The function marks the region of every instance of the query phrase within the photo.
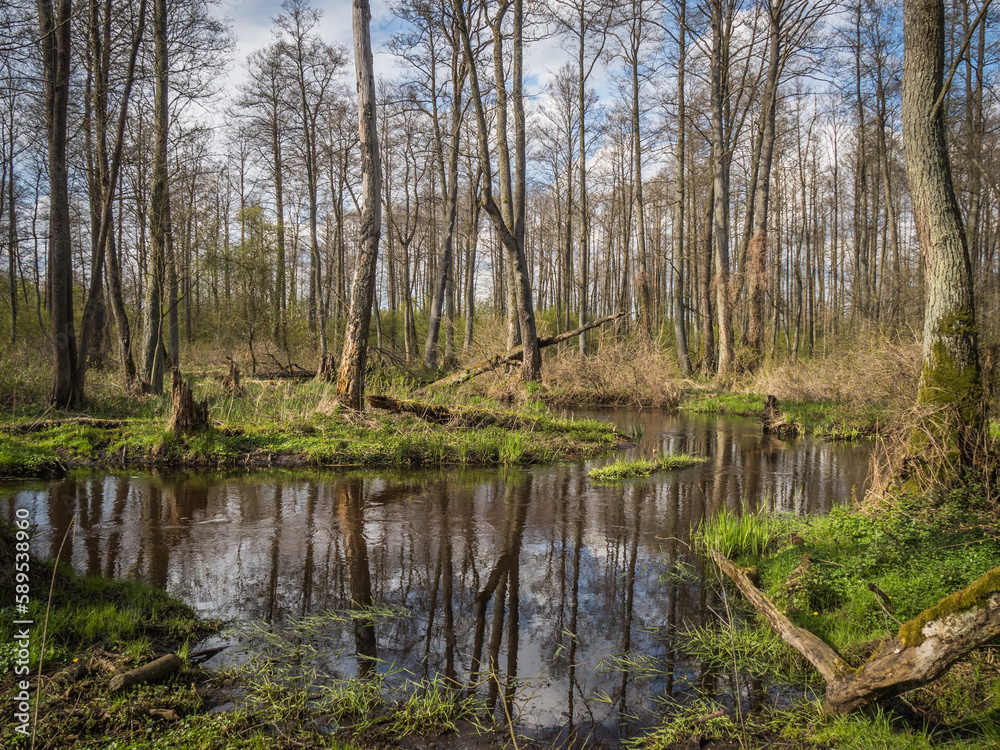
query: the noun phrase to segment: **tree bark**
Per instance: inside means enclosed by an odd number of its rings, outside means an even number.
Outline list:
[[[676,350],[682,376],[688,376],[691,372],[691,367],[684,316],[684,277],[683,273],[685,226],[686,143],[685,78],[686,54],[686,18],[687,0],[680,0],[678,21],[677,128],[675,194],[675,201],[673,209],[673,314]]]
[[[362,197],[359,252],[354,278],[336,391],[336,400],[343,405],[360,410],[363,405],[364,380],[367,356],[367,345],[376,277],[376,267],[381,231],[381,168],[377,127],[376,98],[370,30],[371,9],[368,0],[353,0],[353,29],[358,97],[360,150],[362,165]]]
[[[902,625],[897,634],[858,669],[854,669],[832,648],[814,634],[797,626],[764,594],[750,581],[750,571],[736,565],[714,549],[711,558],[750,601],[786,642],[798,651],[820,672],[827,684],[824,709],[829,714],[847,714],[875,700],[905,692],[935,679],[974,648],[1000,635],[1000,567],[990,570],[967,587],[947,597]]]
[[[165,0],[154,0],[154,48],[155,52],[154,143],[150,205],[150,252],[148,261],[146,302],[143,312],[143,359],[142,378],[151,385],[153,393],[162,393],[164,365],[163,358],[163,320],[162,309],[163,289],[166,273],[168,234],[170,230],[167,164],[167,146],[169,129],[168,88],[167,13]]]
[[[957,427],[939,413],[928,418],[914,437],[917,448],[925,442],[922,431],[929,431],[939,443],[943,441],[950,458],[970,462],[972,443],[983,425],[983,392],[980,372],[972,274],[965,234],[953,186],[945,137],[944,111],[941,106],[944,65],[944,0],[904,0],[904,64],[902,102],[902,121],[907,174],[919,244],[926,260],[926,303],[923,340],[923,364],[916,403],[953,409],[960,423]]]
[[[68,408],[78,403],[81,395],[74,390],[77,356],[73,304],[72,252],[67,161],[67,140],[71,39],[72,0],[58,0],[58,6],[54,9],[52,0],[38,0],[39,25],[44,76],[45,106],[48,144],[50,194],[48,256],[49,303],[52,329],[53,376],[49,399],[51,404],[60,408]]]
[[[725,56],[723,47],[728,43],[729,36],[723,11],[723,0],[712,0],[711,7],[712,37],[711,70],[711,110],[712,170],[714,189],[713,229],[716,266],[716,274],[714,280],[719,331],[718,376],[723,379],[728,377],[733,363],[733,351],[734,341],[732,325],[729,237],[729,171],[728,144],[725,135],[723,108],[728,87],[725,83],[729,73],[723,69]]]
[[[769,41],[768,66],[762,110],[763,124],[760,148],[760,155],[753,209],[753,234],[749,243],[747,275],[749,279],[750,314],[746,340],[749,356],[748,366],[752,372],[759,366],[764,354],[765,295],[767,280],[767,245],[769,212],[770,178],[774,145],[776,137],[776,113],[778,80],[780,69],[780,54],[781,32],[779,24],[783,0],[772,0],[769,12]]]

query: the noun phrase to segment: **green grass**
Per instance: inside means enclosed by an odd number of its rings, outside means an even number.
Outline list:
[[[802,432],[826,439],[839,440],[851,440],[875,434],[879,425],[887,422],[889,415],[885,407],[875,404],[859,404],[854,402],[829,400],[817,401],[804,401],[784,400],[779,403],[779,409],[786,417],[788,422],[797,424]],[[744,393],[724,392],[706,395],[702,393],[693,394],[681,407],[687,411],[694,413],[714,414],[762,419],[766,395],[757,393]]]
[[[357,413],[330,405],[331,385],[312,381],[302,384],[247,381],[243,397],[224,396],[212,380],[197,381],[195,398],[209,397],[212,427],[197,435],[180,439],[166,431],[167,406],[149,396],[138,400],[133,413],[113,415],[125,419],[123,426],[105,429],[73,424],[55,424],[39,430],[17,434],[18,425],[36,418],[24,418],[7,424],[8,432],[0,432],[0,476],[44,476],[59,472],[63,466],[129,466],[178,465],[209,469],[279,466],[400,468],[467,465],[474,466],[523,465],[589,457],[607,452],[618,445],[622,437],[609,422],[555,417],[541,402],[531,401],[517,410],[501,409],[494,403],[482,402],[472,414],[491,416],[491,424],[479,425],[475,419],[459,419],[448,425],[433,424],[411,415],[389,414],[373,410]]]
[[[708,395],[699,395],[691,398],[682,405],[685,410],[695,413],[706,413],[760,418],[763,412],[765,399],[764,394],[744,394],[727,392]]]
[[[295,747],[320,747],[342,750],[382,747],[408,735],[456,730],[459,720],[477,725],[482,702],[438,680],[409,680],[383,665],[369,677],[330,681],[328,631],[333,626],[350,628],[356,619],[377,623],[409,616],[406,610],[375,605],[360,612],[330,612],[292,619],[280,626],[248,625],[240,633],[250,647],[251,659],[239,667],[210,672],[189,664],[160,683],[135,686],[119,693],[108,692],[109,677],[172,651],[186,659],[189,647],[220,625],[199,620],[191,609],[159,589],[140,582],[80,576],[60,565],[55,578],[44,656],[45,679],[42,683],[36,749],[91,748],[214,750],[221,747],[259,750]],[[32,672],[38,669],[51,563],[31,561],[33,601],[25,619],[33,619],[30,660]],[[16,694],[13,616],[0,618],[0,696]],[[4,563],[16,540],[10,525],[0,521],[0,553]],[[229,700],[235,691],[241,705],[235,711],[207,714],[208,701]],[[60,681],[58,674],[67,667],[83,663],[87,669],[75,682]],[[0,736],[0,748],[21,747],[13,730]],[[150,713],[154,710],[172,710],[178,719],[159,719]],[[9,572],[0,571],[0,585],[12,588]]]
[[[680,454],[662,454],[650,459],[643,458],[630,460],[620,459],[610,464],[590,470],[588,476],[596,481],[609,482],[650,476],[654,472],[687,468],[705,462],[704,458]]]
[[[747,556],[759,557],[769,549],[785,526],[782,520],[770,515],[766,500],[761,502],[756,509],[750,509],[745,502],[741,511],[737,511],[724,507],[712,515],[704,518],[691,535],[697,548],[707,554],[712,550],[716,550],[730,559],[735,559]]]
[[[797,624],[813,632],[836,649],[854,667],[860,666],[885,638],[896,633],[900,625],[1000,563],[1000,538],[995,519],[996,509],[978,486],[971,485],[930,496],[899,495],[880,505],[864,509],[836,508],[828,515],[774,520],[759,512],[738,514],[726,511],[706,521],[694,535],[698,549],[719,548],[745,566],[758,568],[761,589]],[[951,748],[955,750],[997,746],[1000,735],[995,717],[1000,714],[1000,664],[995,647],[975,650],[940,678],[903,696],[916,716],[938,717],[933,721],[913,724],[890,703],[846,717],[826,718],[816,700],[801,700],[788,710],[745,713],[740,721],[733,707],[713,735],[750,748],[773,746],[778,739],[792,741],[794,747],[881,748]],[[728,584],[719,620],[683,634],[684,650],[706,668],[732,674],[734,667],[745,677],[791,686],[791,692],[823,688],[816,672],[764,622]],[[695,710],[669,705],[661,726],[636,746],[656,750],[693,734],[710,734],[693,721]],[[790,593],[786,581],[808,552],[813,563]],[[890,596],[891,613],[882,610],[869,582]]]

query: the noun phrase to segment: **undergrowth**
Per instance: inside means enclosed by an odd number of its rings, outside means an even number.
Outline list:
[[[538,400],[527,400],[515,410],[488,399],[477,398],[477,408],[495,417],[492,424],[480,425],[456,419],[453,424],[433,424],[411,415],[399,415],[370,410],[358,413],[331,405],[332,385],[325,383],[245,380],[241,395],[225,394],[215,378],[194,378],[195,398],[208,398],[211,428],[190,437],[176,437],[165,429],[169,408],[165,397],[139,396],[130,408],[120,404],[103,410],[102,415],[122,422],[105,427],[64,422],[45,412],[22,416],[0,427],[0,476],[44,476],[61,472],[65,466],[182,465],[206,468],[281,466],[413,467],[451,465],[519,465],[596,456],[617,446],[621,437],[607,421],[571,419],[554,415]]]

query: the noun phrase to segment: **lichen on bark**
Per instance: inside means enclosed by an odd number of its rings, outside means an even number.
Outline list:
[[[917,647],[930,635],[924,632],[926,625],[989,605],[991,599],[1000,599],[1000,567],[996,567],[986,573],[964,589],[955,592],[902,625],[896,637],[904,647]],[[991,602],[996,605],[997,601]]]

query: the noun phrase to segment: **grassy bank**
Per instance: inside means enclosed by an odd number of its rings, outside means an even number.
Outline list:
[[[225,394],[216,377],[193,377],[195,398],[208,398],[211,428],[186,439],[174,436],[165,428],[170,406],[166,396],[120,397],[111,384],[98,384],[85,412],[51,414],[32,404],[25,404],[0,425],[0,477],[50,476],[71,467],[176,466],[211,469],[279,466],[326,467],[419,467],[450,465],[519,465],[588,457],[606,452],[620,443],[620,436],[610,424],[596,420],[575,420],[556,416],[538,401],[524,401],[515,409],[501,407],[496,401],[478,399],[477,413],[490,413],[490,424],[457,416],[448,424],[433,423],[415,416],[371,409],[359,414],[331,404],[332,385],[315,382],[245,380],[241,395]]]
[[[796,623],[831,644],[853,667],[858,667],[905,622],[1000,563],[1000,535],[996,532],[997,508],[975,485],[929,497],[897,496],[863,508],[839,508],[823,517],[773,519],[765,513],[724,514],[695,534],[702,549],[716,548],[759,571],[761,587]],[[738,741],[745,747],[931,748],[993,748],[1000,743],[1000,643],[973,651],[940,679],[869,710],[848,717],[824,718],[819,700],[802,699],[786,710],[733,711],[730,707],[707,723],[697,720],[722,708],[707,699],[695,705],[669,707],[663,725],[639,745],[647,750],[670,747],[695,733]],[[813,669],[749,609],[738,593],[727,588],[717,593],[724,603],[717,610],[732,615],[690,633],[686,649],[708,667],[740,678],[790,686],[789,693],[803,695],[809,687],[821,694],[824,687]]]
[[[833,400],[807,401],[787,400],[779,401],[779,409],[795,433],[811,435],[829,440],[852,440],[862,437],[872,437],[891,420],[890,408],[885,403]],[[767,394],[755,392],[718,392],[690,391],[685,393],[681,408],[694,413],[713,414],[746,417],[758,420],[762,418]]]

